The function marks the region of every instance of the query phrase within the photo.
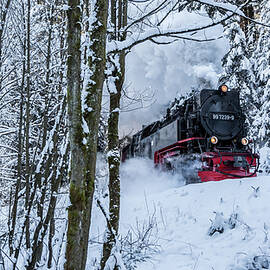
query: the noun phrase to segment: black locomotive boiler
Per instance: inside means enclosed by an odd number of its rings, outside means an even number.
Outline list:
[[[122,151],[122,161],[131,157],[147,157],[154,160],[154,163],[163,167],[182,169],[187,179],[187,182],[201,182],[222,180],[228,178],[239,178],[256,176],[257,169],[259,161],[259,156],[251,151],[250,142],[246,137],[247,131],[245,124],[245,118],[240,105],[239,92],[235,90],[229,91],[227,85],[221,85],[218,90],[208,89],[204,89],[199,92],[195,93],[175,106],[174,109],[169,110],[163,120],[157,121],[145,127],[133,136],[130,143]],[[199,164],[196,168],[190,169],[192,162]],[[193,172],[187,175],[187,171]]]

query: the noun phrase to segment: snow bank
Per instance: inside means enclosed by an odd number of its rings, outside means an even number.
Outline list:
[[[267,237],[270,226],[270,212],[268,211],[270,199],[270,176],[237,180],[229,180],[184,186],[178,181],[177,176],[172,176],[153,169],[149,161],[136,159],[128,161],[122,168],[122,180],[123,184],[122,191],[121,222],[121,233],[125,234],[128,229],[144,222],[151,216],[155,216],[161,252],[155,255],[152,261],[138,265],[138,270],[154,270],[181,269],[185,270],[238,269],[243,269],[254,256],[264,254],[270,254],[270,243]],[[211,224],[210,218],[214,222],[217,212],[227,221],[232,216],[236,218],[235,227],[227,226],[222,234],[216,233],[211,236],[207,235]]]
[[[136,269],[141,270],[238,270],[257,269],[252,267],[260,262],[267,264],[266,260],[270,259],[270,214],[269,210],[270,196],[270,176],[261,176],[253,178],[226,180],[219,182],[211,182],[184,186],[181,176],[163,172],[153,167],[152,160],[138,159],[129,159],[121,167],[121,208],[120,233],[124,238],[128,232],[132,232],[134,237],[151,222],[153,226],[150,239],[158,247],[146,261],[138,264]],[[105,226],[105,220],[100,210],[94,205],[93,210],[93,221],[91,227],[91,243],[90,241],[88,268],[97,269],[101,252]],[[99,176],[104,178],[102,186],[106,184],[107,171],[102,169]],[[211,225],[220,229],[224,233],[209,233]],[[100,199],[105,193],[105,187],[102,193],[96,194]],[[106,197],[102,201],[107,209]]]
[[[270,148],[266,146],[264,146],[264,147],[260,149],[260,171],[266,174],[270,174]]]

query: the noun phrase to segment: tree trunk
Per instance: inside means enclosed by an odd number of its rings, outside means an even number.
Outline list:
[[[110,97],[110,113],[108,123],[108,149],[109,185],[109,226],[112,227],[107,229],[106,241],[103,246],[103,256],[101,260],[101,269],[104,269],[107,261],[111,254],[112,249],[116,242],[116,238],[118,233],[120,215],[120,174],[119,176],[120,159],[119,138],[118,131],[120,104],[121,95],[125,77],[125,52],[123,51],[118,54],[114,55],[111,62],[114,67],[114,69],[111,76],[115,78],[115,87],[116,91],[110,91],[110,87],[109,85]],[[117,28],[117,34],[114,35],[114,39],[122,41],[126,39],[126,33],[121,33],[121,29],[127,25],[127,0],[118,0],[118,24],[115,18],[116,14],[116,0],[112,5],[112,22]]]
[[[0,72],[2,69],[2,59],[3,43],[3,39],[4,39],[3,35],[5,28],[7,18],[7,14],[9,9],[10,3],[11,5],[11,0],[7,0],[5,7],[1,10],[2,14],[0,16]],[[2,88],[2,77],[0,77],[0,91]]]
[[[118,232],[119,225],[120,201],[120,178],[119,173],[120,159],[119,138],[118,133],[119,113],[121,93],[122,87],[123,87],[125,66],[125,54],[124,52],[116,56],[116,58],[119,58],[120,70],[115,66],[115,68],[113,76],[116,77],[115,84],[117,92],[115,93],[110,93],[110,113],[108,123],[108,156],[109,178],[109,221],[111,228],[107,230],[106,240],[103,246],[103,256],[101,262],[101,269],[103,270],[109,257],[110,257],[112,249],[116,241],[115,237],[117,236]]]
[[[68,27],[67,44],[68,48],[67,71],[68,117],[69,115],[69,129],[71,157],[70,174],[70,205],[68,209],[68,225],[65,269],[70,270],[81,269],[81,245],[80,245],[82,221],[82,213],[84,206],[83,170],[85,165],[83,157],[82,141],[81,108],[81,98],[80,94],[81,88],[81,55],[80,51],[81,43],[81,15],[80,0],[68,0],[69,9],[67,13],[68,23]]]
[[[11,220],[12,218],[11,226],[9,230],[9,241],[10,255],[14,254],[13,253],[14,247],[14,238],[13,240],[16,225],[17,215],[18,205],[19,193],[22,187],[21,185],[22,179],[22,165],[23,147],[23,143],[22,134],[24,121],[23,116],[24,111],[23,106],[25,101],[24,100],[25,68],[26,68],[25,64],[26,52],[26,38],[25,36],[23,43],[23,52],[22,73],[22,79],[20,92],[21,96],[20,105],[19,122],[18,139],[18,147],[17,168],[17,176],[16,187],[14,197],[14,201],[11,214]],[[25,23],[24,25],[23,24],[25,30]]]
[[[86,198],[85,203],[86,208],[83,217],[83,235],[81,240],[83,248],[84,248],[82,261],[83,261],[82,269],[85,269],[89,237],[89,233],[91,217],[92,204],[94,191],[94,187],[96,168],[96,161],[98,137],[98,131],[101,111],[102,93],[105,77],[104,73],[106,65],[106,46],[107,30],[108,0],[95,0],[93,8],[93,14],[96,14],[96,21],[93,22],[90,28],[89,37],[89,41],[91,41],[89,48],[90,53],[87,60],[90,74],[90,80],[86,82],[84,90],[83,111],[83,117],[87,124],[88,128],[86,132],[86,163],[85,184],[86,188],[85,197]]]
[[[27,39],[26,45],[27,43],[26,50],[27,54],[26,63],[26,75],[27,73],[26,80],[26,110],[25,115],[26,113],[25,128],[25,163],[26,161],[25,168],[25,180],[26,184],[25,199],[25,206],[26,212],[28,207],[30,195],[30,188],[31,190],[30,183],[30,173],[31,175],[30,168],[30,101],[31,103],[30,98],[31,98],[30,93],[30,86],[31,68],[30,57],[31,53],[30,42],[30,34],[31,5],[31,1],[27,0],[27,34],[26,41]],[[26,244],[27,248],[31,248],[30,237],[30,230],[29,217],[27,214],[25,223],[26,225],[25,232],[26,240]]]
[[[81,16],[80,1],[76,0],[69,0],[68,23],[68,72],[67,76],[68,82],[68,94],[70,137],[71,161],[70,170],[70,200],[71,204],[68,210],[68,225],[65,270],[81,270],[85,269],[87,254],[89,234],[95,175],[97,147],[98,128],[100,116],[102,93],[106,60],[105,56],[106,48],[107,12],[107,0],[100,0],[92,1],[92,13],[96,15],[90,28],[87,52],[87,57],[89,80],[85,77],[83,93],[81,93],[81,86],[80,82],[81,70],[81,55],[80,51],[81,47]]]

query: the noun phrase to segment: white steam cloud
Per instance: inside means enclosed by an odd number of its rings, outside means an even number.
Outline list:
[[[125,87],[125,91],[130,98],[135,97],[136,101],[132,102],[128,98],[123,98],[122,105],[122,111],[120,125],[121,135],[133,133],[141,129],[142,124],[148,124],[159,119],[164,112],[169,103],[178,95],[184,94],[194,88],[199,90],[205,87],[217,87],[218,77],[222,71],[221,60],[226,51],[227,43],[224,39],[217,39],[216,41],[208,42],[203,42],[179,41],[166,46],[158,45],[148,42],[142,44],[134,48],[131,53],[127,56],[127,70]],[[194,14],[187,13],[186,16],[176,17],[171,21],[171,25],[174,27],[199,23],[200,24],[206,24],[210,19]],[[219,26],[205,32],[200,36],[196,36],[196,38],[210,38],[222,36],[223,27]]]

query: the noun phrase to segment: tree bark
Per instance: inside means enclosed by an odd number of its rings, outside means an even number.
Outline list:
[[[31,32],[30,34],[31,28],[30,30],[31,8],[31,1],[27,0],[27,28],[26,45],[27,43],[26,50],[27,54],[26,63],[26,75],[27,73],[26,82],[26,110],[25,115],[26,113],[25,128],[25,163],[26,161],[25,168],[25,180],[26,184],[25,199],[25,209],[29,208],[28,207],[30,195],[30,173],[31,175],[30,168],[30,113],[30,97],[31,99],[30,92],[30,84],[31,68],[30,57],[31,53],[30,42]],[[27,214],[26,219],[26,225],[25,229],[26,243],[27,248],[31,248],[30,237],[30,230],[29,217]]]
[[[123,51],[113,56],[114,57],[111,62],[114,68],[111,76],[115,78],[115,87],[116,91],[110,91],[110,113],[108,123],[108,156],[109,178],[109,222],[110,230],[108,227],[106,234],[106,240],[103,246],[103,255],[101,261],[101,269],[104,269],[107,261],[111,254],[113,246],[115,245],[119,227],[120,211],[120,174],[119,176],[120,158],[119,139],[118,130],[120,106],[120,102],[125,76],[125,52]],[[127,0],[118,0],[118,17],[117,15],[118,22],[112,17],[113,21],[112,22],[117,28],[117,34],[115,34],[115,39],[122,41],[126,39],[126,33],[121,33],[121,31],[127,24]],[[116,0],[112,6],[112,13],[115,14]]]
[[[82,257],[83,264],[81,269],[85,269],[88,245],[90,224],[91,220],[92,200],[93,202],[94,187],[96,168],[96,161],[98,137],[98,132],[101,110],[102,92],[105,79],[106,55],[107,22],[108,10],[108,0],[95,0],[93,8],[93,14],[96,14],[96,21],[93,22],[90,28],[89,37],[91,42],[89,48],[90,52],[91,52],[87,59],[89,71],[91,72],[90,79],[87,83],[84,92],[85,98],[83,102],[83,117],[87,124],[88,130],[86,133],[86,153],[85,188],[85,204],[86,208],[83,214],[83,236],[81,240],[82,241],[83,251]]]
[[[80,93],[81,89],[81,55],[80,51],[81,43],[81,15],[80,0],[68,0],[69,9],[67,13],[68,23],[67,46],[68,46],[67,73],[67,84],[68,106],[69,128],[69,135],[71,155],[70,176],[70,205],[68,209],[68,223],[65,270],[70,270],[81,269],[81,245],[80,245],[82,225],[82,212],[85,206],[84,201],[83,172],[85,164],[83,157],[82,141],[81,108],[81,97]]]
[[[98,128],[100,116],[101,106],[102,92],[104,80],[104,72],[106,64],[106,56],[105,58],[106,46],[107,14],[107,0],[100,0],[92,1],[93,5],[92,13],[96,15],[90,27],[88,49],[87,60],[89,71],[89,80],[85,77],[86,82],[82,93],[81,82],[80,78],[81,74],[81,55],[80,51],[81,47],[81,16],[80,1],[76,0],[69,0],[68,23],[68,70],[67,74],[68,84],[68,109],[70,132],[71,166],[70,164],[70,205],[68,209],[68,225],[65,270],[84,270],[86,264],[90,225],[95,176],[97,147]]]

